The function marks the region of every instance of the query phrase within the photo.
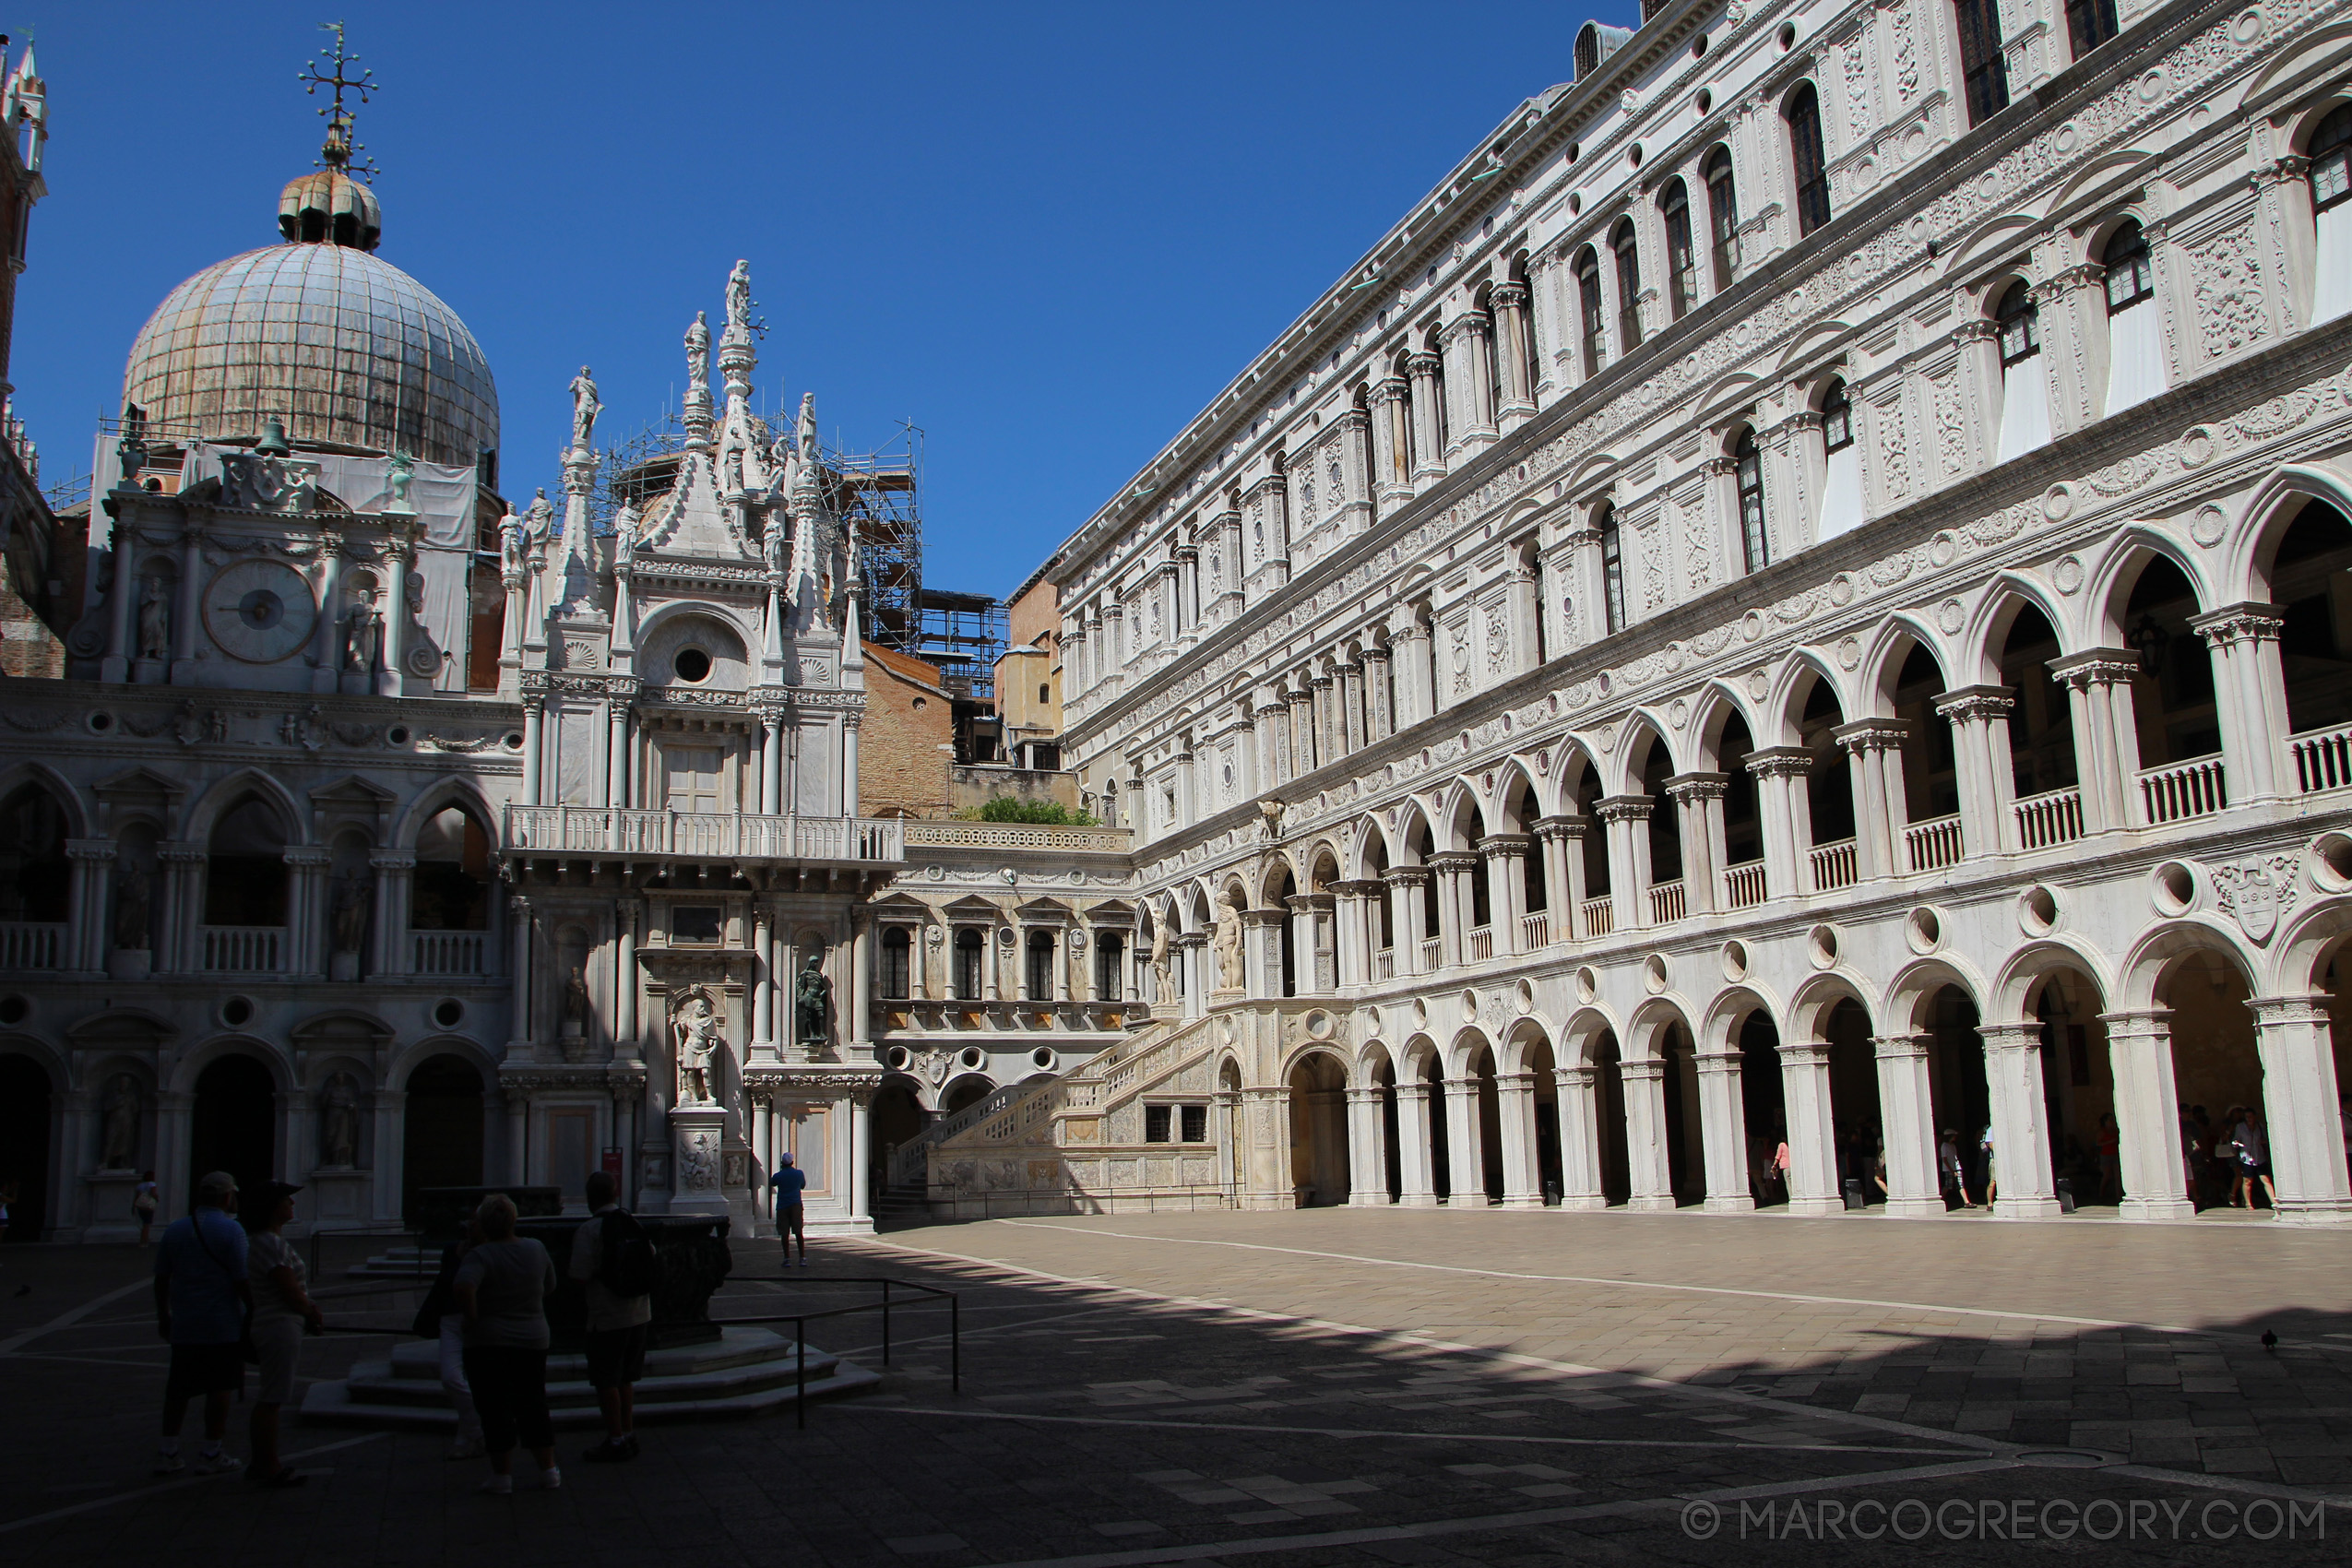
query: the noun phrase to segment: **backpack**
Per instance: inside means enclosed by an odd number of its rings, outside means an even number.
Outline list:
[[[636,1217],[622,1209],[605,1215],[600,1237],[601,1255],[598,1279],[613,1296],[627,1298],[651,1295],[659,1280],[659,1268],[652,1241]]]

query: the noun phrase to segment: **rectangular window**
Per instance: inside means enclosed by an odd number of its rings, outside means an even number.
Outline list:
[[[1603,523],[1600,529],[1605,600],[1606,628],[1611,635],[1625,628],[1627,620],[1623,567],[1619,528],[1612,517]]]
[[[1735,480],[1745,569],[1750,575],[1761,570],[1769,563],[1768,533],[1761,473],[1760,453],[1752,433],[1744,434],[1735,449]]]
[[[679,944],[716,944],[720,941],[722,910],[716,906],[676,906],[671,910],[671,933],[672,943]]]
[[[1831,191],[1817,94],[1810,82],[1803,84],[1791,95],[1787,111],[1800,233],[1808,233],[1832,220]]]
[[[719,812],[721,757],[719,748],[665,745],[661,748],[666,783],[666,809],[682,813],[714,814]]]
[[[880,994],[885,998],[904,999],[909,996],[912,942],[909,932],[903,928],[893,927],[884,934],[881,950]]]
[[[1670,312],[1675,319],[1681,319],[1695,303],[1697,289],[1694,252],[1689,207],[1679,184],[1671,190],[1663,209],[1668,255]]]
[[[2066,12],[2073,58],[2078,60],[2117,35],[2119,27],[2115,0],[2067,0]]]
[[[1147,1143],[1169,1143],[1173,1141],[1171,1130],[1171,1114],[1173,1107],[1162,1104],[1145,1106],[1144,1141]]]
[[[2009,93],[1997,0],[1955,0],[1955,16],[1960,45],[1965,93],[1972,125],[1978,125],[2008,106]]]

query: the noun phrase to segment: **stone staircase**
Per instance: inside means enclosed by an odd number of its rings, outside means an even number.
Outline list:
[[[899,1151],[923,1158],[929,1211],[942,1218],[976,1218],[1028,1213],[1113,1212],[1124,1209],[1231,1206],[1232,1194],[1218,1120],[1212,1116],[1209,1144],[1144,1143],[1141,1099],[1150,1093],[1206,1103],[1216,1099],[1215,1058],[1225,1039],[1210,1018],[1161,1021],[1052,1081],[1003,1090],[938,1125],[938,1136]]]
[[[729,1327],[716,1339],[648,1352],[644,1380],[635,1385],[637,1420],[652,1422],[758,1415],[791,1405],[796,1397],[797,1360],[793,1341],[763,1327]],[[389,1360],[358,1363],[345,1380],[311,1384],[301,1408],[305,1422],[408,1430],[455,1430],[456,1413],[439,1382],[437,1342],[410,1339],[396,1345]],[[548,1366],[550,1407],[558,1429],[593,1429],[603,1424],[582,1354],[552,1354]],[[880,1375],[812,1346],[806,1353],[806,1391],[811,1399],[866,1391],[880,1385]]]

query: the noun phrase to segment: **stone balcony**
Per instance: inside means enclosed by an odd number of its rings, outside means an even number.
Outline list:
[[[510,855],[593,859],[746,861],[885,869],[903,861],[906,824],[897,819],[834,818],[728,813],[703,814],[616,807],[509,805],[503,817],[502,850]]]
[[[1114,827],[1068,827],[937,819],[918,819],[903,822],[904,838],[906,849],[1018,849],[1075,851],[1124,856],[1131,850],[1133,830]]]

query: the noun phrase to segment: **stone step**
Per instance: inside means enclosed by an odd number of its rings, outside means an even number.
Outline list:
[[[647,1355],[646,1374],[649,1378],[692,1375],[754,1364],[789,1354],[792,1343],[770,1329],[754,1326],[724,1328],[718,1338],[652,1349]],[[418,1382],[438,1390],[438,1341],[410,1338],[396,1344],[389,1359],[389,1377]],[[585,1356],[578,1352],[558,1352],[549,1356],[550,1381],[573,1381],[586,1378]],[[812,1361],[821,1353],[814,1345],[809,1348]]]
[[[303,1402],[302,1414],[306,1423],[422,1431],[455,1431],[456,1412],[450,1407],[379,1403],[356,1396],[348,1382],[313,1383]],[[795,1381],[788,1374],[779,1384],[726,1395],[638,1405],[636,1418],[644,1424],[760,1415],[792,1405],[796,1397]],[[830,1374],[820,1381],[813,1376],[806,1389],[811,1400],[869,1391],[881,1385],[880,1374],[837,1358]],[[564,1431],[599,1430],[602,1425],[600,1411],[591,1403],[551,1407],[552,1424]],[[638,1384],[641,1398],[646,1385]]]
[[[636,1385],[637,1403],[644,1405],[705,1400],[791,1384],[796,1380],[795,1362],[788,1348],[781,1357],[741,1366],[666,1376],[649,1376]],[[389,1406],[436,1407],[446,1404],[440,1384],[394,1375],[388,1362],[371,1362],[355,1365],[347,1380],[351,1399]],[[551,1408],[596,1407],[595,1392],[584,1376],[559,1378],[552,1374],[547,1387]],[[812,1350],[807,1359],[808,1377],[812,1384],[832,1374],[839,1358]]]

